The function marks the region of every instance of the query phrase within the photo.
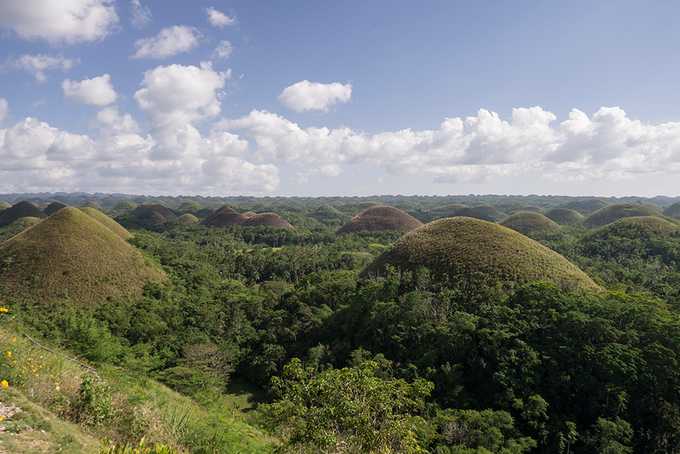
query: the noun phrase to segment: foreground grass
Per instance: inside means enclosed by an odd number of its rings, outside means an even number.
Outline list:
[[[0,454],[9,453],[51,452],[86,453],[97,452],[103,441],[118,445],[137,445],[143,438],[148,444],[161,443],[178,452],[213,453],[264,453],[272,451],[275,440],[254,426],[245,411],[249,409],[250,395],[246,392],[218,396],[201,403],[180,394],[155,381],[112,367],[93,368],[74,359],[68,352],[39,345],[22,335],[18,326],[8,323],[0,327],[0,348],[2,355],[0,362],[0,380],[8,380],[8,388],[0,391],[0,405],[20,407],[21,411],[0,423],[6,430],[0,433]]]

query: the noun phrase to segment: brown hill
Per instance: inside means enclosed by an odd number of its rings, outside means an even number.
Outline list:
[[[357,232],[388,231],[394,231],[407,232],[412,230],[421,226],[422,222],[403,211],[397,208],[389,206],[372,206],[362,211],[353,217],[350,222],[339,229],[337,233],[341,234]]]
[[[102,212],[94,208],[88,207],[80,208],[84,213],[98,221],[122,238],[126,240],[132,237],[131,233],[117,222]]]
[[[513,230],[491,222],[465,217],[455,217],[434,221],[408,233],[398,240],[392,248],[380,256],[363,272],[363,276],[382,275],[389,266],[408,274],[422,267],[430,270],[435,279],[447,281],[464,287],[489,286],[500,284],[506,288],[511,288],[517,284],[535,281],[549,281],[564,289],[597,290],[601,289],[586,274],[560,254]]]
[[[176,214],[168,208],[159,204],[146,204],[144,205],[140,205],[131,212],[128,217],[130,223],[133,227],[144,228],[154,228],[159,227],[171,222],[174,222],[177,218]]]
[[[21,218],[26,217],[30,217],[43,218],[47,216],[35,205],[26,201],[22,201],[0,212],[0,226],[8,225]]]
[[[527,236],[552,234],[560,231],[560,227],[557,223],[540,213],[529,211],[521,211],[513,214],[503,221],[501,224],[506,227],[510,228]]]
[[[79,209],[70,207],[61,210],[52,216],[8,240],[0,245],[0,298],[36,301],[65,299],[87,304],[105,301],[112,298],[140,296],[145,284],[150,281],[160,282],[165,280],[165,274],[137,250],[108,228]]]
[[[234,210],[232,207],[225,205],[217,210],[211,215],[206,218],[202,223],[207,226],[214,227],[225,227],[243,224],[247,218],[247,216]]]
[[[263,213],[248,215],[249,214],[244,215],[245,219],[242,224],[244,226],[266,226],[278,228],[291,230],[295,228],[286,220],[277,214],[266,212],[268,213]]]

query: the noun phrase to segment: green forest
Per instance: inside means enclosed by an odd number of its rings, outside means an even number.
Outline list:
[[[18,452],[30,452],[26,446],[44,446],[45,452],[144,453],[401,453],[465,454],[502,453],[680,453],[680,224],[674,199],[477,196],[338,198],[159,198],[116,195],[12,194],[0,197],[0,277],[0,442]]]

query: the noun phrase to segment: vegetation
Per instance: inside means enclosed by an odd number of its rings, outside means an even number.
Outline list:
[[[130,239],[132,236],[128,230],[123,227],[114,220],[105,214],[98,210],[93,208],[88,207],[84,207],[80,209],[86,214],[91,217],[105,226],[110,230],[125,240]]]
[[[40,218],[32,217],[26,217],[18,219],[11,224],[0,230],[0,243],[4,242],[3,241],[12,237],[40,222],[41,220]]]
[[[177,219],[177,223],[181,225],[192,225],[200,223],[200,219],[194,215],[189,213],[187,213],[182,215]]]
[[[388,206],[372,206],[362,211],[352,218],[350,222],[337,231],[341,234],[366,231],[364,232],[390,231],[407,232],[416,228],[422,225],[420,221],[400,209]]]
[[[468,217],[479,219],[491,222],[495,222],[499,221],[505,217],[505,215],[493,206],[485,206],[481,205],[483,206],[466,207],[459,210],[455,213],[455,216],[459,216]]]
[[[521,233],[530,237],[554,234],[560,231],[560,225],[544,215],[536,212],[526,211],[519,211],[505,219],[501,224],[502,225]]]
[[[574,210],[584,215],[588,215],[601,209],[606,207],[609,203],[599,198],[584,198],[570,201],[561,206],[560,208],[565,208]]]
[[[295,224],[294,230],[238,225],[216,228],[174,221],[134,230],[127,242],[80,209],[67,208],[9,239],[10,226],[0,228],[0,286],[17,272],[25,284],[0,295],[0,420],[0,448],[10,452],[193,453],[242,452],[429,453],[669,453],[680,452],[680,225],[659,216],[626,217],[594,230],[571,224],[533,240],[500,224],[459,217],[437,220],[404,234],[394,231],[335,233],[352,214],[380,201],[425,220],[448,205],[491,206],[504,214],[535,205],[549,213],[574,201],[567,198],[482,196],[338,198],[161,198],[71,195],[43,196],[76,206],[92,200],[110,210],[125,199],[141,205],[163,204],[174,213],[189,212],[203,222],[225,203],[238,215],[273,212]],[[671,205],[674,200],[625,198],[606,203]],[[135,291],[105,291],[120,275]],[[44,299],[40,289],[70,289]],[[138,279],[147,270],[159,279]]]

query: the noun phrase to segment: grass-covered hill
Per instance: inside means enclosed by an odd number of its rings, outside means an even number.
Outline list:
[[[139,205],[127,215],[122,218],[123,224],[130,227],[154,229],[173,222],[178,218],[174,211],[160,204]]]
[[[30,227],[40,222],[41,220],[40,218],[32,217],[25,217],[19,219],[11,224],[7,226],[0,228],[0,243],[8,239]]]
[[[589,216],[584,221],[584,225],[589,228],[596,228],[606,225],[623,218],[627,217],[650,216],[661,215],[660,211],[656,206],[645,204],[617,204],[607,206],[596,211]]]
[[[1,201],[0,199],[0,212],[4,211],[6,209],[11,207],[11,204],[7,203],[9,202]]]
[[[197,224],[200,222],[199,218],[194,215],[190,213],[186,213],[182,215],[177,219],[177,223],[181,225],[192,225]]]
[[[47,205],[43,211],[47,216],[50,216],[63,208],[67,207],[67,205],[63,203],[58,201],[54,201]]]
[[[339,223],[343,223],[348,220],[349,216],[336,208],[330,205],[323,205],[316,208],[309,212],[308,216],[322,223],[328,224]]]
[[[493,206],[481,205],[479,206],[469,207],[465,207],[456,211],[455,216],[469,217],[483,220],[491,222],[498,222],[506,216],[503,213]]]
[[[132,246],[103,224],[76,208],[65,208],[36,225],[0,244],[0,299],[16,299],[36,301],[66,299],[85,304],[104,301],[111,298],[140,295],[145,284],[150,281],[158,282],[165,280],[164,273]]]
[[[502,222],[502,225],[512,229],[530,237],[534,235],[546,235],[556,233],[560,231],[560,226],[555,222],[544,215],[543,214],[531,211],[521,211],[511,215]]]
[[[203,221],[203,225],[214,227],[227,227],[235,225],[240,225],[248,218],[244,214],[240,213],[230,206],[225,205],[214,212]]]
[[[276,213],[267,212],[267,213],[249,214],[241,225],[249,227],[260,226],[265,226],[278,229],[284,229],[291,230],[295,228],[286,220]]]
[[[680,202],[677,202],[667,207],[663,212],[666,216],[676,219],[680,219]]]
[[[84,213],[96,220],[108,228],[122,238],[126,240],[132,237],[131,233],[117,222],[102,212],[94,208],[88,207],[80,208]]]
[[[545,213],[546,217],[561,225],[567,225],[571,226],[580,225],[585,218],[582,214],[575,210],[568,208],[554,208],[549,210]]]
[[[0,227],[11,224],[20,218],[29,217],[44,218],[45,214],[34,204],[26,201],[22,201],[0,212]]]
[[[374,261],[364,272],[365,276],[383,274],[389,265],[404,271],[416,270],[421,267],[429,269],[433,274],[450,282],[457,282],[465,287],[500,283],[509,288],[521,283],[541,280],[551,282],[564,289],[598,290],[599,286],[586,274],[560,254],[521,234],[506,227],[486,221],[464,217],[456,217],[434,221],[406,234],[390,249]]]
[[[357,232],[367,232],[390,231],[408,232],[422,225],[420,221],[402,210],[389,206],[371,206],[354,216],[351,221],[339,229],[338,233],[343,234]]]
[[[457,204],[449,204],[432,208],[425,213],[425,219],[430,220],[451,217],[456,216],[460,210],[465,208],[465,205],[461,204]]]
[[[597,198],[586,198],[582,199],[579,199],[568,202],[560,206],[560,208],[566,208],[574,210],[586,216],[609,205],[610,204],[601,199]]]

